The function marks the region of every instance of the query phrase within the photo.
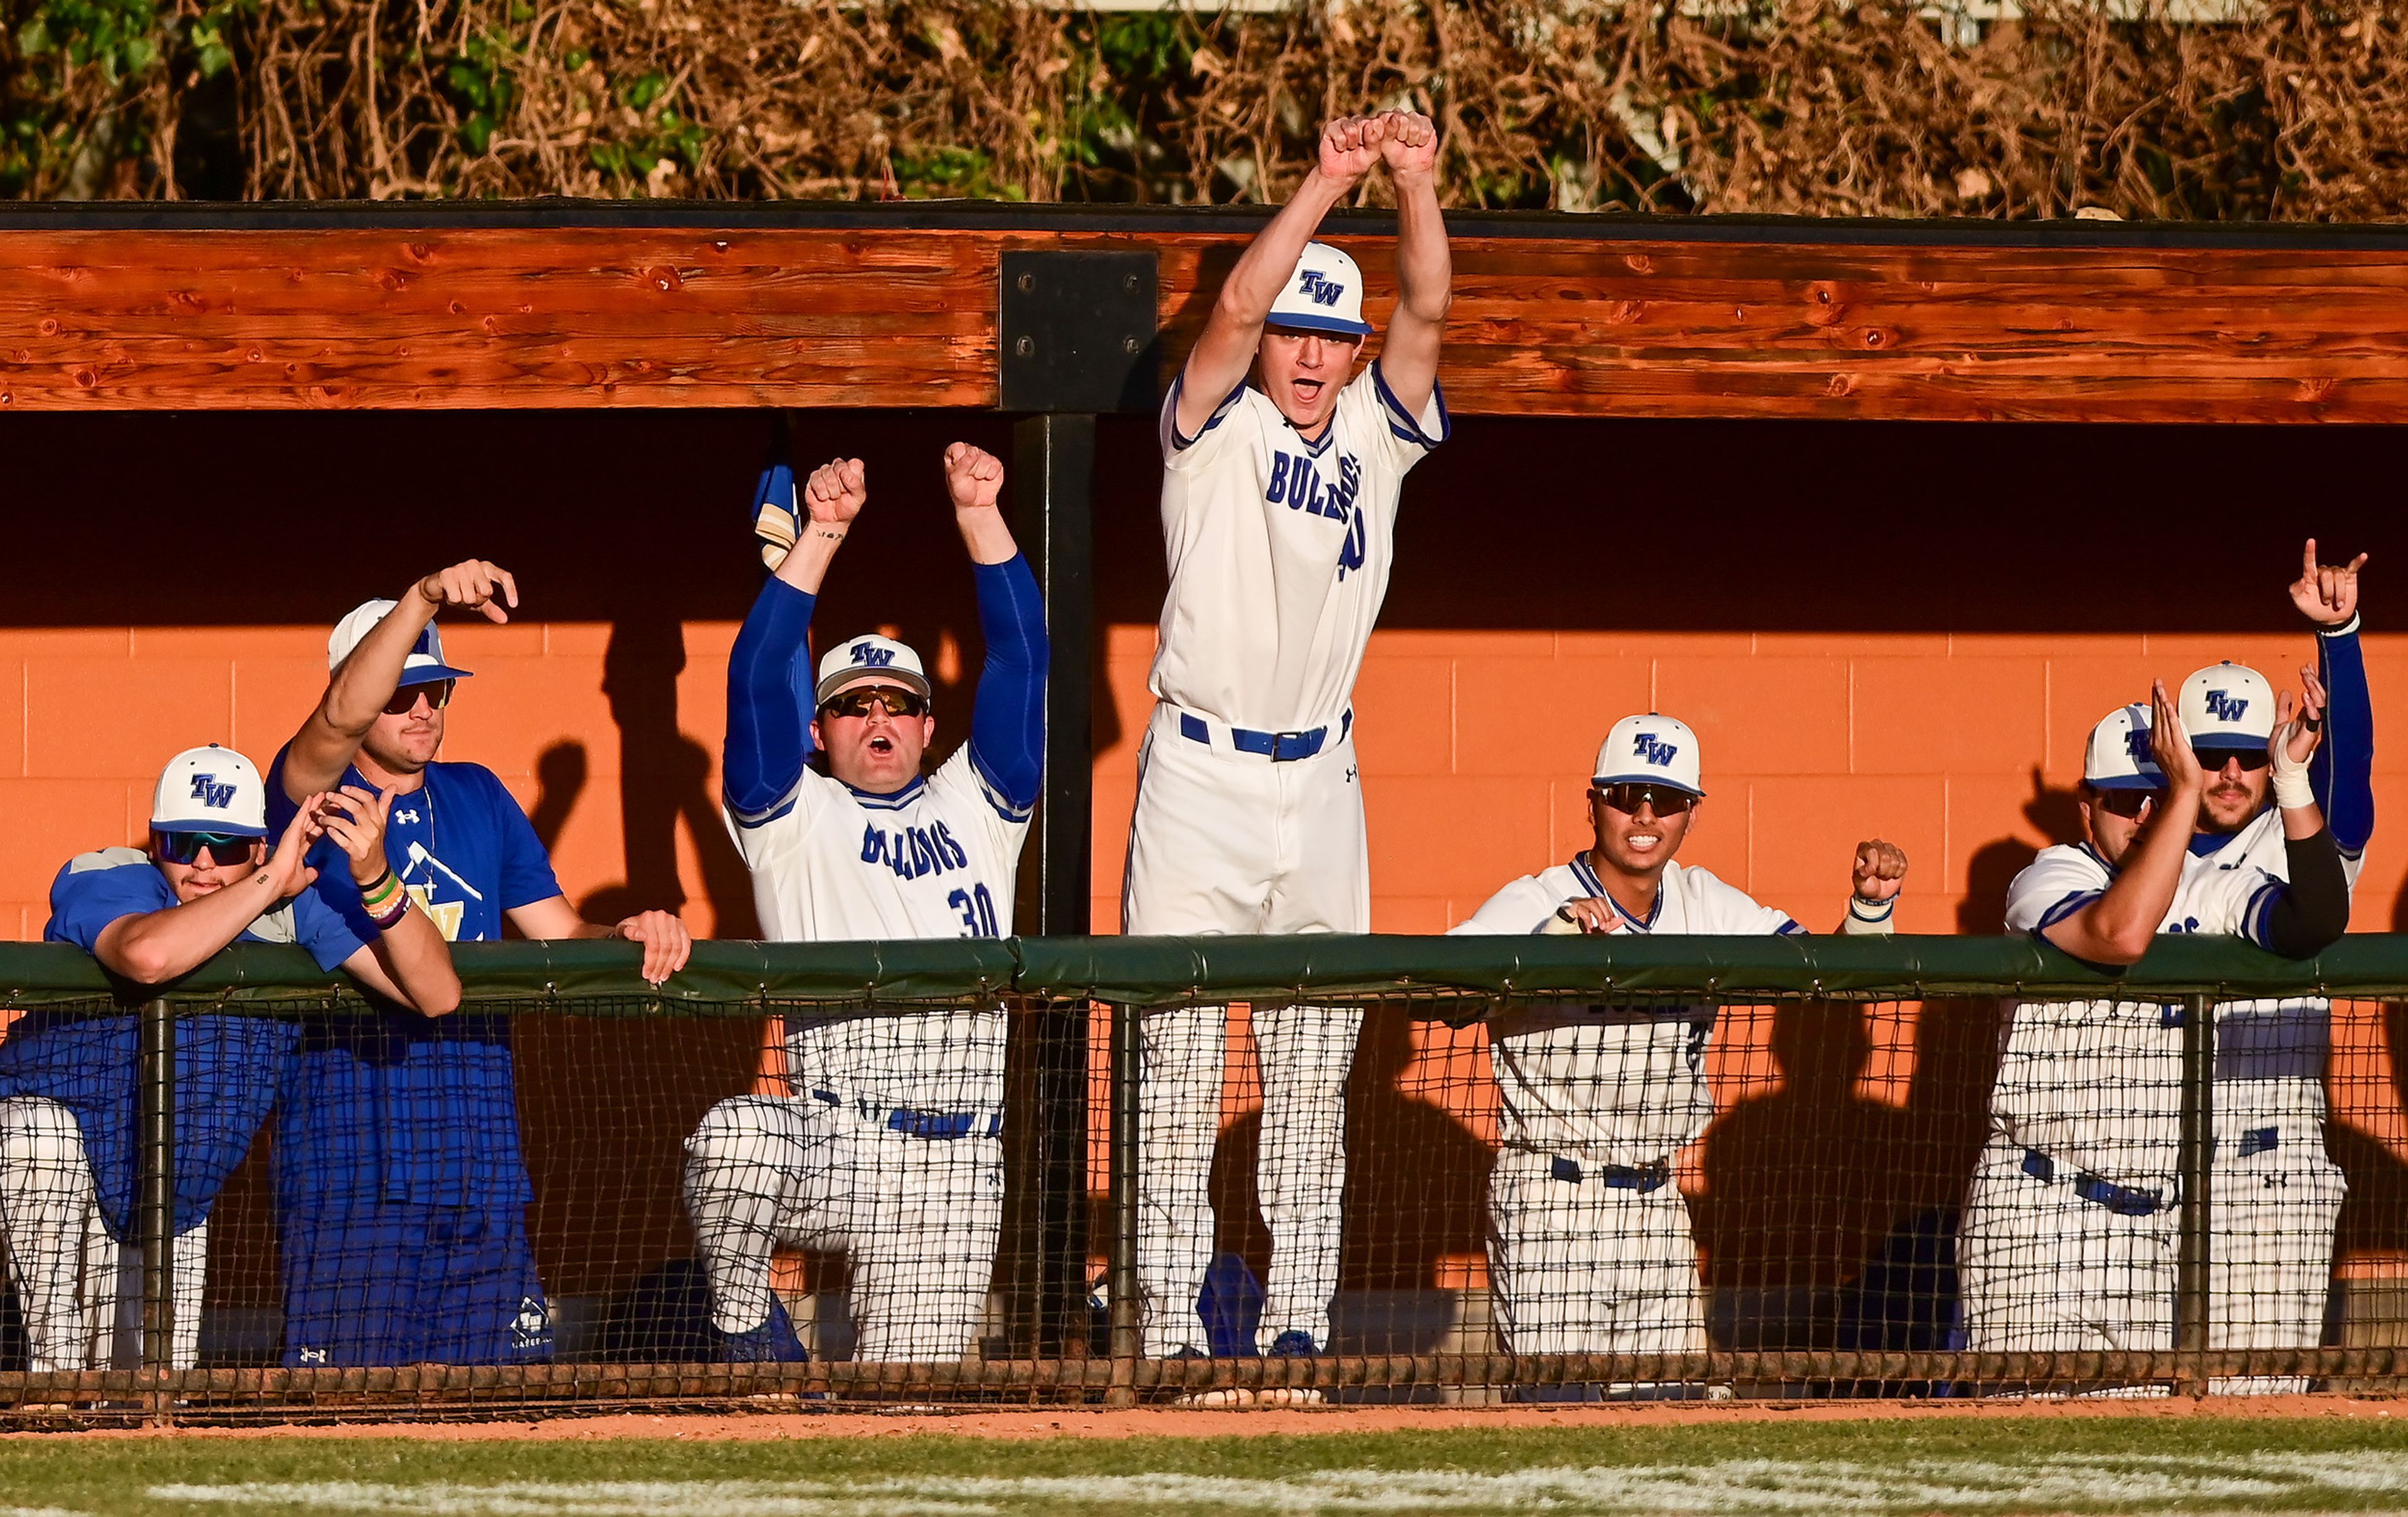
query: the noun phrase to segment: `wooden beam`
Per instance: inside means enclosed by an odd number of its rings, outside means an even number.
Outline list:
[[[425,225],[65,226],[0,221],[0,411],[108,408],[724,407],[993,407],[996,259],[1005,248],[1153,247],[1160,253],[1167,352],[1182,353],[1256,218],[1182,219],[1090,232],[1059,208],[1018,231],[1007,215],[967,225],[480,225],[436,217]],[[2408,244],[2373,239],[2285,247],[2258,237],[2174,246],[2014,237],[1881,241],[1861,227],[1821,240],[1809,223],[1747,237],[1684,236],[1556,218],[1539,236],[1470,218],[1460,231],[1445,384],[1457,414],[1974,420],[2408,422]],[[1390,303],[1385,239],[1339,235],[1369,273],[1375,319]]]

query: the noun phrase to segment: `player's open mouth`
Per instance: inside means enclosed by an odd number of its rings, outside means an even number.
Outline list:
[[[1293,382],[1294,386],[1300,397],[1308,400],[1317,398],[1326,382],[1318,379],[1297,379]]]
[[[1627,837],[1627,844],[1635,851],[1644,852],[1649,851],[1659,845],[1662,839],[1659,835],[1633,834]]]
[[[892,737],[880,736],[868,738],[867,746],[871,751],[882,755],[891,752],[895,747]]]

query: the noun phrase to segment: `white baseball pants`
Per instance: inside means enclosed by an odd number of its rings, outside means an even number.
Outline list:
[[[843,1249],[849,1257],[855,1359],[864,1362],[958,1362],[970,1352],[984,1323],[1002,1218],[1001,1138],[985,1133],[952,1138],[912,1137],[846,1109],[805,1097],[744,1096],[715,1104],[685,1144],[684,1195],[712,1296],[712,1321],[722,1332],[748,1332],[767,1321],[772,1303],[770,1267],[774,1248]]]
[[[2323,1138],[2321,1083],[2287,1092],[2272,1088],[2291,1081],[2266,1081],[2244,1109],[2216,1111],[2210,1193],[2210,1346],[2222,1349],[2316,1347],[2323,1341],[2337,1226],[2346,1187],[2343,1170],[2329,1158]],[[2214,1092],[2220,1102],[2234,1095],[2234,1085],[2220,1081]]]
[[[1360,787],[1352,737],[1333,732],[1316,755],[1283,762],[1236,749],[1223,725],[1205,722],[1206,741],[1183,735],[1177,708],[1157,704],[1142,750],[1124,889],[1124,929],[1133,935],[1360,933],[1369,930],[1368,853]],[[1283,1333],[1300,1331],[1326,1349],[1340,1256],[1344,1174],[1344,1092],[1362,1017],[1359,1009],[1292,1007],[1256,1010],[1253,1021],[1264,1098],[1256,1186],[1273,1252],[1257,1346],[1267,1350]],[[1144,1353],[1158,1356],[1206,1345],[1197,1304],[1215,1240],[1208,1185],[1227,1055],[1222,1007],[1149,1009],[1140,1015],[1140,1286]]]
[[[1555,1155],[1508,1147],[1498,1152],[1489,1186],[1489,1264],[1496,1311],[1506,1352],[1516,1353],[1701,1353],[1708,1347],[1690,1213],[1678,1185],[1669,1178],[1652,1188],[1609,1183],[1605,1166],[1576,1162],[1580,1179]]]
[[[0,1224],[26,1333],[29,1370],[40,1372],[140,1367],[142,1361],[142,1257],[139,1243],[122,1243],[107,1229],[79,1123],[67,1107],[45,1097],[0,1099]],[[179,1369],[195,1367],[208,1250],[206,1220],[174,1238],[171,1247],[176,1315],[170,1363]]]
[[[2122,1214],[2077,1194],[2071,1166],[2058,1166],[2052,1180],[2027,1174],[2025,1145],[1996,1132],[1983,1151],[1962,1215],[1956,1250],[1969,1350],[1976,1352],[2071,1352],[2103,1350],[2162,1350],[2173,1348],[2179,1211],[2170,1194],[2159,1211],[2139,1216]]]

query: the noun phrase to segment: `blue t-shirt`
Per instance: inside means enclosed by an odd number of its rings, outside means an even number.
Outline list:
[[[395,1009],[375,1015],[311,1019],[286,1072],[277,1113],[276,1166],[280,1207],[289,1211],[327,1211],[375,1201],[464,1207],[525,1205],[533,1195],[520,1151],[509,1023],[502,1015],[468,1013],[432,1018]],[[394,798],[386,834],[387,858],[422,909],[452,941],[500,940],[507,910],[560,895],[559,884],[531,823],[495,774],[473,763],[434,763],[425,767],[423,788]],[[297,809],[281,784],[287,753],[280,750],[267,780],[270,832],[282,828]],[[348,881],[337,851],[328,842],[320,880]],[[359,916],[357,894],[338,887],[328,898]],[[354,767],[341,783],[375,789]]]
[[[79,1122],[108,1225],[122,1238],[130,1238],[137,1180],[138,1018],[120,1013],[88,1016],[36,1011],[23,1017],[0,1042],[0,1095],[45,1096],[67,1107]],[[179,1018],[176,1026],[175,1231],[181,1233],[206,1219],[220,1189],[245,1154],[277,1095],[280,1070],[299,1037],[294,1023],[264,1017],[203,1015]],[[64,867],[53,883],[46,941],[71,943],[93,953],[102,932],[119,919],[176,907],[174,889],[150,862],[88,855]],[[292,903],[291,934],[322,969],[334,970],[367,942],[313,893],[304,893]],[[239,936],[243,941],[271,941],[253,927]]]

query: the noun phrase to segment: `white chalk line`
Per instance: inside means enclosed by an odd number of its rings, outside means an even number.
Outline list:
[[[149,1495],[161,1501],[424,1517],[968,1517],[1050,1507],[1221,1509],[1295,1514],[1514,1510],[1549,1512],[1767,1513],[1967,1510],[2160,1510],[2172,1505],[2354,1510],[2408,1495],[2408,1453],[2353,1451],[2326,1455],[2259,1453],[2215,1456],[2057,1455],[2016,1463],[1919,1458],[1879,1464],[1840,1460],[1742,1459],[1701,1464],[1542,1467],[1501,1472],[1340,1470],[1273,1479],[1165,1473],[1081,1477],[891,1477],[853,1481],[763,1481],[390,1483],[323,1481],[153,1486]]]

